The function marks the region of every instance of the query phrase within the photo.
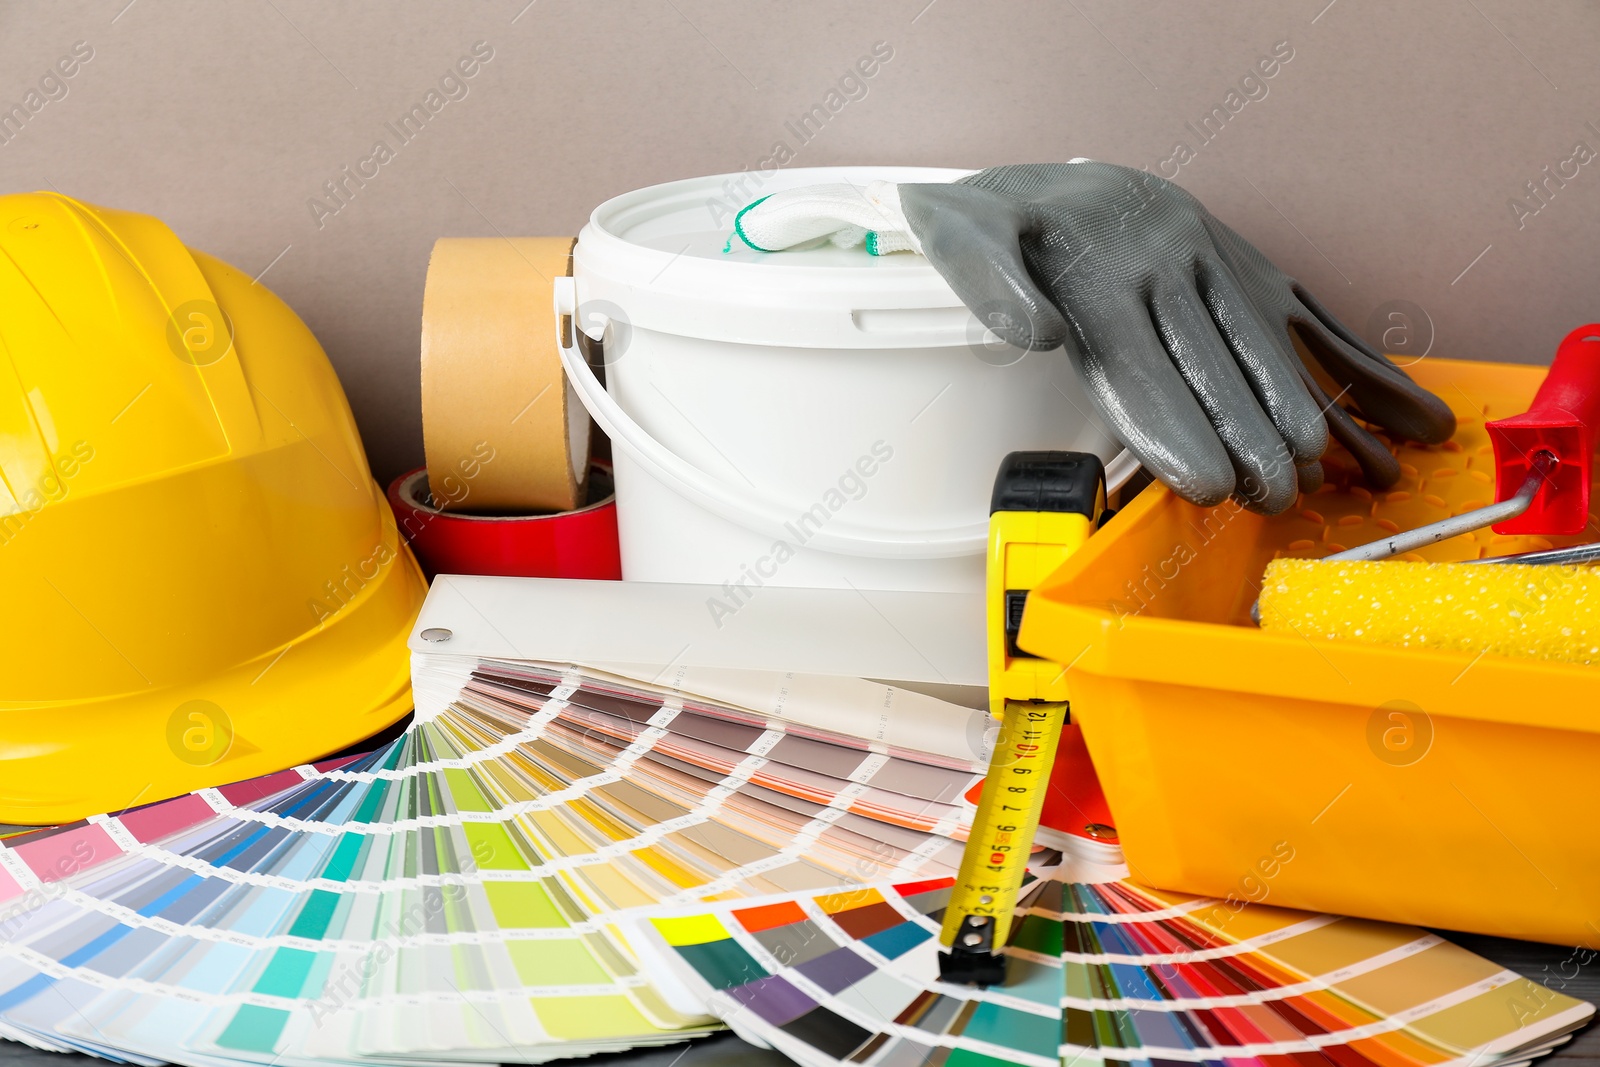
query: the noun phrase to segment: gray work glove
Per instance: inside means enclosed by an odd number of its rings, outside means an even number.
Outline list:
[[[1332,316],[1320,303],[1179,186],[1141,170],[1084,160],[1071,163],[993,167],[950,184],[876,184],[854,192],[866,209],[832,210],[833,222],[820,221],[815,210],[829,199],[780,193],[741,212],[738,234],[754,247],[777,248],[826,235],[841,244],[863,239],[873,251],[921,250],[983,323],[1007,342],[1023,349],[1048,350],[1064,344],[1101,416],[1147,469],[1185,499],[1209,507],[1236,493],[1251,509],[1273,515],[1293,505],[1298,491],[1317,488],[1329,430],[1355,456],[1371,485],[1385,488],[1399,479],[1399,461],[1337,402],[1344,399],[1360,417],[1404,438],[1433,444],[1450,438],[1456,424],[1451,410]],[[1335,390],[1331,397],[1296,352],[1291,336],[1297,334]]]

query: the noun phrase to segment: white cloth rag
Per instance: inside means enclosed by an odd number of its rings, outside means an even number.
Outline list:
[[[824,241],[846,248],[863,245],[872,256],[904,251],[922,252],[921,246],[906,221],[896,183],[875,180],[862,187],[846,184],[821,184],[775,193],[745,206],[734,219],[735,238],[756,251],[775,252]]]
[[[827,241],[842,248],[863,245],[872,256],[904,251],[923,253],[920,241],[908,224],[901,205],[898,184],[879,180],[862,187],[846,183],[813,185],[772,194],[746,205],[735,217],[734,230],[724,251],[731,250],[736,240],[757,251],[775,252]],[[1070,164],[1090,162],[1086,157],[1069,159]]]

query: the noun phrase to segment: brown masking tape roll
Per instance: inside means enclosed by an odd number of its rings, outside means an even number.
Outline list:
[[[494,513],[572,510],[582,502],[590,452],[591,419],[565,378],[556,344],[552,279],[570,274],[573,237],[442,238],[434,245],[426,278],[421,333],[421,397],[425,454],[433,498],[452,511]],[[446,478],[465,464],[475,469],[467,495],[448,493],[432,481]]]

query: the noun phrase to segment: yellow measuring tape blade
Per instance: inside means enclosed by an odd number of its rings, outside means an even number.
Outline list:
[[[997,952],[1007,943],[1017,898],[1021,887],[1068,707],[1066,703],[1007,701],[1001,720],[1001,730],[982,789],[971,833],[943,921],[940,940],[944,947],[989,945],[988,951]]]

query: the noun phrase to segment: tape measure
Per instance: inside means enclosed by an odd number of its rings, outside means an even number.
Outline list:
[[[1005,980],[1005,946],[1024,879],[1062,729],[1068,717],[1064,667],[1021,650],[1016,644],[1028,593],[1089,538],[1106,503],[1103,465],[1096,455],[1072,452],[1017,452],[1005,457],[996,479],[991,507],[986,583],[990,711],[1002,724],[942,927],[941,979],[955,983],[993,985]]]

